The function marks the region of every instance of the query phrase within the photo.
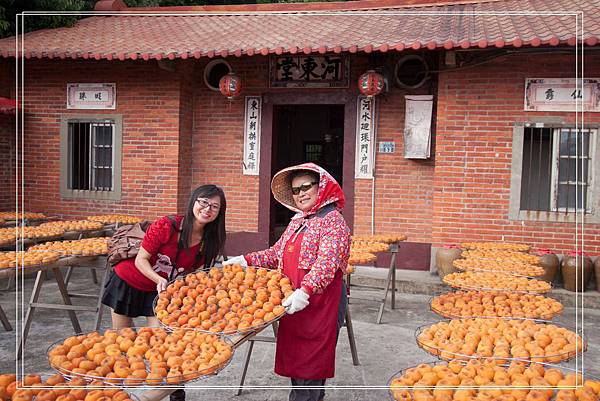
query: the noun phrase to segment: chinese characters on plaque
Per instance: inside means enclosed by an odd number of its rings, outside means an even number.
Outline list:
[[[113,83],[95,83],[79,84],[69,83],[67,86],[67,109],[116,109],[116,85]]]
[[[323,55],[275,56],[270,59],[270,87],[348,87],[349,65],[349,59],[343,55],[338,54],[334,55]]]
[[[358,96],[357,124],[357,136],[355,174],[355,178],[359,179],[364,178],[372,179],[373,177],[375,146],[375,135],[376,119],[375,106],[376,108],[375,98],[369,99],[363,96]]]
[[[525,100],[524,111],[573,111],[600,112],[600,79],[582,79],[577,82],[576,78],[556,79],[537,79],[527,78],[525,85]]]
[[[243,175],[259,175],[260,144],[260,132],[261,110],[261,96],[245,96],[245,118],[244,141],[243,166]]]

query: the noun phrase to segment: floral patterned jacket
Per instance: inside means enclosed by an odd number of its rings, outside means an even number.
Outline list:
[[[272,247],[265,250],[252,253],[246,256],[254,266],[282,269],[283,252],[287,243],[303,223],[306,227],[301,244],[298,268],[310,270],[303,279],[302,285],[310,289],[312,293],[320,293],[333,281],[336,271],[341,268],[344,273],[346,271],[351,241],[350,230],[340,212],[335,208],[323,217],[316,216],[310,219],[302,220],[298,219],[292,220],[281,237]]]
[[[313,164],[309,163],[301,166],[303,167],[310,166],[320,173],[319,194],[318,204],[308,213],[298,213],[291,221],[280,239],[270,248],[252,253],[245,256],[249,264],[261,267],[283,269],[283,254],[286,244],[296,232],[304,232],[300,248],[300,258],[297,268],[311,270],[305,276],[302,282],[302,286],[307,288],[313,293],[321,293],[333,280],[338,269],[340,269],[345,273],[349,256],[351,241],[350,230],[337,207],[344,204],[343,192],[336,181],[324,170]],[[293,210],[289,205],[283,204]]]

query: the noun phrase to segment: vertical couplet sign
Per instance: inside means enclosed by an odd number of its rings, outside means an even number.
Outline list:
[[[262,105],[260,96],[245,96],[245,117],[244,140],[243,167],[243,175],[259,175],[260,146],[260,136],[261,114],[261,109]]]
[[[356,148],[355,178],[360,179],[373,179],[375,147],[376,111],[376,103],[375,98],[368,98],[364,96],[358,96]]]

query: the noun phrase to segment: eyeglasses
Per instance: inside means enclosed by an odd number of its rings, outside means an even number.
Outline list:
[[[198,204],[201,210],[205,209],[205,208],[209,207],[211,211],[218,212],[220,209],[220,205],[211,203],[207,200],[203,198],[198,198],[196,201]]]
[[[293,187],[292,185],[291,190],[293,195],[298,195],[302,190],[302,192],[306,192],[311,189],[314,185],[318,184],[318,182],[307,182],[305,183],[304,183],[298,187]]]

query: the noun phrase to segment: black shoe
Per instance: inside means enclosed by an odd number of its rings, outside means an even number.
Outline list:
[[[170,394],[170,401],[185,401],[185,392],[183,389],[179,389]]]

